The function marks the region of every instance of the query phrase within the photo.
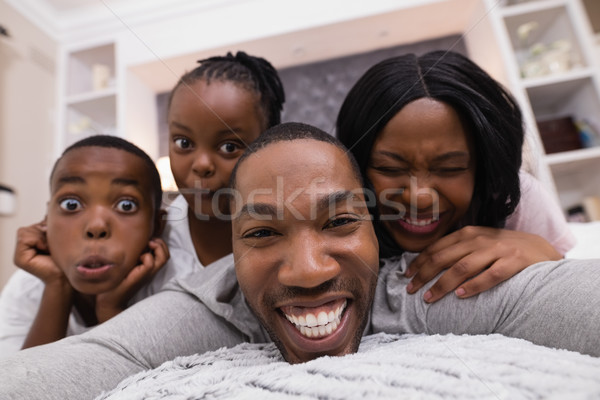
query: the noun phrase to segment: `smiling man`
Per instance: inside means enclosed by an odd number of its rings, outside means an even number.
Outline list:
[[[364,199],[359,172],[343,148],[329,135],[313,127],[300,124],[287,124],[258,138],[240,160],[232,175],[232,188],[237,195],[236,215],[233,221],[233,248],[238,280],[249,305],[289,363],[303,362],[323,355],[342,355],[357,351],[365,327],[377,280],[378,266],[378,246]],[[300,159],[289,154],[303,154]]]

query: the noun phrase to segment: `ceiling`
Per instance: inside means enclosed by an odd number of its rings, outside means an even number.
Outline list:
[[[58,14],[75,10],[79,10],[96,6],[101,0],[31,0],[31,4],[38,4],[41,8],[45,8],[49,9]],[[111,4],[127,2],[131,2],[133,0],[108,0],[107,2]]]

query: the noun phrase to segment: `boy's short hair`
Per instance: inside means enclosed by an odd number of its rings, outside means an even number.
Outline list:
[[[99,147],[119,149],[138,156],[144,162],[150,181],[151,189],[154,200],[155,208],[154,213],[158,214],[161,208],[163,194],[160,177],[159,173],[153,160],[141,149],[132,143],[119,137],[108,135],[95,135],[83,139],[76,142],[65,149],[55,163],[50,176],[50,182],[61,159],[68,153],[73,150],[85,147]]]

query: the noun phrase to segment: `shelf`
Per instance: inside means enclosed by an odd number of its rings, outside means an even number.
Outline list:
[[[565,4],[565,0],[533,0],[523,1],[513,0],[509,0],[507,5],[502,8],[501,15],[505,18],[538,12],[562,6]]]
[[[576,67],[568,71],[562,73],[558,73],[532,78],[523,78],[522,81],[523,86],[527,89],[564,83],[568,83],[570,81],[574,81],[585,78],[589,78],[593,76],[593,72],[591,68]]]
[[[544,157],[548,165],[552,167],[564,164],[576,163],[590,160],[597,159],[596,162],[600,163],[600,146],[595,146],[597,147],[593,147],[564,152],[549,154]]]
[[[82,50],[76,51],[69,53],[67,61],[68,61],[67,88],[66,93],[68,97],[79,95],[83,95],[87,93],[103,90],[107,88],[114,87],[115,77],[115,47],[113,43]]]
[[[529,85],[526,90],[533,111],[537,120],[548,119],[564,116],[571,116],[575,118],[586,119],[598,115],[598,110],[600,110],[600,100],[591,74],[585,73],[578,74],[575,71],[571,74],[566,74],[561,77],[569,79],[558,79],[536,80],[533,85]]]
[[[105,89],[97,90],[70,96],[66,99],[66,104],[73,105],[77,103],[83,103],[95,100],[98,100],[107,97],[116,95],[116,90],[113,86]]]
[[[585,58],[574,26],[570,16],[569,3],[562,0],[540,0],[511,6],[504,10],[504,17],[505,27],[517,61],[519,70],[524,77],[537,75],[541,77],[545,77],[554,72],[572,68],[582,68],[588,66],[588,62]],[[520,28],[532,24],[525,38],[519,35]]]

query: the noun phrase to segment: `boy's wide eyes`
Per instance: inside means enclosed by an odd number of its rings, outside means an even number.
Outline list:
[[[70,198],[62,200],[59,204],[60,208],[66,211],[76,211],[82,208],[82,204],[76,199]]]
[[[127,213],[131,213],[137,211],[138,207],[136,202],[132,200],[126,199],[118,202],[116,207],[118,211],[124,212]]]

